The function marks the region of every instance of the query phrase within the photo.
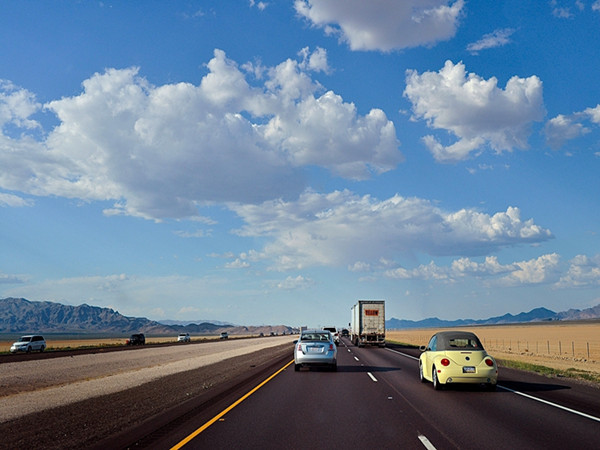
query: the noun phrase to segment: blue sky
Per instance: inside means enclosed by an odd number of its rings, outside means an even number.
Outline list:
[[[387,316],[415,320],[436,316],[444,319],[481,318],[545,307],[558,311],[600,304],[600,82],[600,1],[493,2],[422,0],[185,1],[3,1],[0,5],[0,296],[110,307],[126,315],[162,319],[227,321],[238,324],[345,325],[356,298],[387,299]]]

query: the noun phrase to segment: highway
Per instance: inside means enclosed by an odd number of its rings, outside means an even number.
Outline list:
[[[357,348],[344,339],[338,349],[338,373],[316,368],[294,372],[290,357],[268,376],[255,380],[253,385],[240,386],[192,414],[188,413],[147,446],[154,448],[214,449],[237,448],[253,449],[280,448],[424,449],[481,448],[541,449],[566,448],[588,449],[597,448],[600,429],[600,389],[564,379],[553,379],[508,369],[501,368],[497,392],[489,392],[474,386],[458,386],[435,392],[430,383],[421,383],[418,378],[418,350],[399,348]]]

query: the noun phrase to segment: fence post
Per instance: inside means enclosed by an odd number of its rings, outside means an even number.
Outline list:
[[[549,341],[548,339],[547,344],[548,354],[550,354],[550,350]]]

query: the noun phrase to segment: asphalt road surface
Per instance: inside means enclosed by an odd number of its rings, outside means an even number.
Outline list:
[[[314,448],[353,449],[435,449],[494,449],[590,449],[597,448],[600,435],[600,389],[564,379],[553,379],[508,369],[500,370],[499,386],[496,392],[488,392],[476,386],[456,386],[440,391],[434,391],[430,383],[421,383],[418,378],[418,350],[397,348],[357,348],[344,339],[338,349],[338,372],[321,369],[304,369],[294,372],[291,357],[269,376],[232,391],[210,406],[180,419],[162,438],[153,441],[147,446],[155,448],[214,449]]]

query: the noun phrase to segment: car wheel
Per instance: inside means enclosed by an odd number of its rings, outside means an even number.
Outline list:
[[[295,371],[299,371],[300,367],[298,364],[294,364],[294,369]]]
[[[435,390],[441,390],[443,386],[442,385],[439,381],[437,374],[437,371],[434,365],[432,372],[432,378],[433,386]]]
[[[42,346],[40,348],[40,353],[43,352],[44,352],[45,348],[46,347]]]
[[[496,391],[497,384],[489,383],[485,385],[486,389],[486,390],[491,392]]]
[[[333,364],[332,363],[331,370],[335,372],[337,371],[337,362]]]
[[[419,364],[419,377],[421,382],[424,383],[427,381],[424,376],[423,372],[423,368],[422,364]]]
[[[32,350],[31,346],[27,347],[26,353],[30,353]]]

